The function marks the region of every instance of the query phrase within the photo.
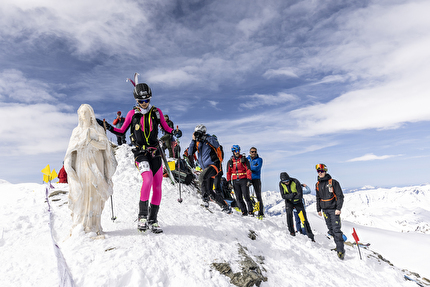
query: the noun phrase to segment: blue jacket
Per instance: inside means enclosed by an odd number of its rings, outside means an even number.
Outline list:
[[[197,158],[199,165],[202,169],[205,169],[211,165],[216,165],[219,169],[221,165],[216,154],[216,153],[208,143],[210,143],[214,148],[218,148],[220,145],[216,138],[206,133],[206,139],[202,142],[197,142],[194,140],[192,140],[189,146],[189,155],[193,155],[197,151],[198,153]]]
[[[252,174],[252,179],[260,179],[261,175],[261,170],[263,162],[262,157],[261,159],[258,155],[258,153],[254,159],[252,159],[251,156],[249,156],[247,158],[250,164],[250,166]]]

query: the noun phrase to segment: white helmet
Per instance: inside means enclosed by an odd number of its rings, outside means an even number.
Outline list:
[[[203,124],[200,124],[195,127],[195,132],[199,131],[203,133],[204,134],[206,134],[207,129],[206,128]]]

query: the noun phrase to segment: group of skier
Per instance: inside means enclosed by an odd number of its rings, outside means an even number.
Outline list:
[[[99,124],[118,136],[118,143],[124,143],[123,137],[130,126],[131,133],[130,138],[134,147],[132,151],[134,155],[135,164],[142,176],[142,185],[140,193],[138,220],[138,229],[142,231],[150,230],[155,233],[163,232],[158,223],[157,215],[159,210],[162,192],[161,188],[163,173],[161,153],[158,137],[158,126],[164,131],[167,141],[174,133],[173,124],[163,115],[162,110],[151,105],[152,91],[146,83],[138,83],[137,73],[133,80],[129,79],[134,86],[133,93],[136,104],[123,119],[118,112],[118,120],[122,124],[114,127],[106,122],[96,119]],[[224,152],[215,135],[208,134],[205,126],[201,124],[195,127],[191,142],[187,150],[188,159],[192,162],[197,151],[197,161],[202,170],[199,176],[199,182],[204,206],[208,208],[210,199],[214,201],[221,207],[222,211],[228,214],[232,213],[231,207],[222,195],[221,183],[223,174],[222,167]],[[260,220],[264,215],[263,201],[261,195],[261,185],[260,174],[263,160],[258,156],[256,147],[251,147],[249,156],[240,153],[241,149],[237,144],[231,147],[232,154],[227,164],[227,185],[234,190],[237,205],[243,216],[254,216],[254,207],[250,197],[249,188],[253,185],[259,207],[258,216]],[[318,173],[318,180],[316,187],[317,213],[324,216],[329,232],[334,238],[339,258],[343,259],[345,253],[341,227],[340,215],[343,202],[343,194],[339,183],[327,173],[327,167],[323,164],[318,164],[316,168]],[[288,228],[291,235],[295,235],[292,217],[295,209],[302,220],[307,236],[314,242],[314,236],[307,219],[303,201],[302,185],[298,180],[289,176],[286,172],[281,172],[279,185],[282,198],[285,199]],[[150,200],[151,188],[153,194]]]
[[[224,152],[222,147],[219,143],[216,136],[208,134],[205,126],[201,124],[195,127],[191,142],[186,152],[189,162],[193,163],[194,159],[194,154],[197,153],[197,161],[202,170],[199,176],[199,182],[204,206],[209,208],[209,200],[212,199],[221,207],[223,212],[230,214],[232,211],[231,207],[224,198],[221,182],[223,174],[222,166],[222,162],[224,158]],[[232,145],[232,155],[227,164],[227,173],[226,178],[229,190],[234,189],[237,205],[243,216],[254,216],[254,205],[251,200],[249,188],[253,185],[257,197],[259,208],[257,216],[261,219],[264,215],[263,204],[261,194],[261,183],[260,178],[261,174],[262,160],[258,155],[255,147],[250,148],[250,156],[247,158],[240,153],[240,147],[237,145]]]
[[[327,172],[328,170],[326,164],[317,164],[316,169],[318,176],[318,181],[316,184],[316,205],[318,216],[324,216],[329,235],[333,236],[336,245],[336,249],[338,257],[343,260],[345,255],[343,234],[341,230],[341,221],[340,216],[344,198],[342,190],[338,181],[334,180]],[[307,186],[299,182],[296,178],[292,178],[285,172],[281,172],[280,177],[279,187],[282,198],[285,200],[287,223],[290,235],[295,236],[296,234],[293,222],[293,211],[296,211],[300,220],[303,225],[303,229],[302,233],[307,235],[314,242],[314,235],[312,231],[308,220],[303,202],[303,187]]]

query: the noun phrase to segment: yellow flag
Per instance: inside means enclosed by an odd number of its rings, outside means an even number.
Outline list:
[[[302,211],[300,211],[300,213],[298,215],[302,223],[304,224],[305,220],[304,216]]]
[[[41,172],[44,174],[49,176],[51,173],[49,163],[44,169],[43,168]]]
[[[58,176],[54,168],[52,171],[53,172],[51,172],[49,164],[41,171],[43,174],[43,181],[47,183],[50,181],[54,179]]]
[[[57,178],[58,174],[56,172],[54,168],[50,176],[50,179],[51,181],[56,178]]]
[[[43,177],[43,181],[47,183],[49,182],[49,175],[44,174]]]

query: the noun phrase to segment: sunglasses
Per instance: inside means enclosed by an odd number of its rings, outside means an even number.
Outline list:
[[[258,151],[250,151],[250,153],[256,153]]]
[[[289,180],[284,180],[281,182],[285,183],[289,183],[291,181]]]
[[[137,101],[139,104],[148,103],[150,102],[150,99],[146,99],[144,100],[137,100]]]
[[[325,171],[323,170],[317,170],[318,173],[325,173]]]

